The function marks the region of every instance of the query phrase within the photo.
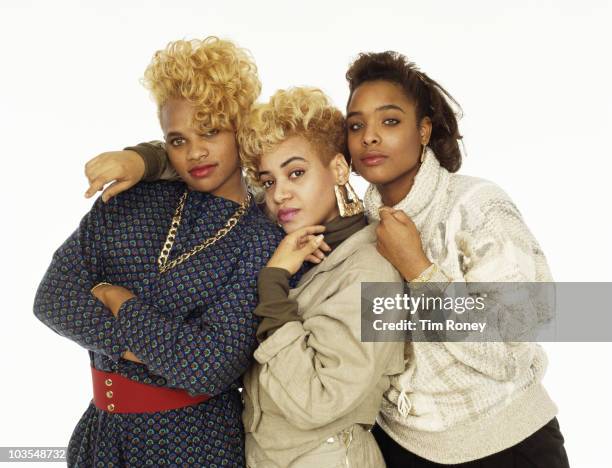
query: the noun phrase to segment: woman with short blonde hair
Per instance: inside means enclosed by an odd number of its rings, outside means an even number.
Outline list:
[[[35,297],[34,313],[47,326],[89,351],[93,384],[93,399],[74,431],[67,450],[68,466],[244,466],[244,436],[241,420],[240,379],[250,362],[256,342],[256,276],[281,238],[278,231],[254,203],[243,181],[236,135],[261,89],[255,65],[247,52],[231,42],[209,37],[202,41],[176,41],[156,53],[144,76],[157,104],[170,162],[182,181],[139,184],[109,200],[98,199],[77,230],[59,247]],[[125,189],[119,182],[112,190]]]

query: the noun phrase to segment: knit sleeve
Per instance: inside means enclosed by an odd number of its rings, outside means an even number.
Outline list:
[[[145,165],[145,173],[142,180],[146,182],[154,182],[160,180],[170,180],[175,181],[180,179],[180,178],[170,163],[168,157],[166,150],[165,143],[158,141],[153,141],[137,144],[139,145],[123,148],[126,150],[134,151],[140,155],[144,161]]]
[[[463,340],[451,340],[444,343],[447,350],[460,362],[497,380],[509,381],[528,369],[532,362],[536,344],[529,341],[530,334],[553,315],[553,302],[542,298],[545,289],[522,286],[517,283],[553,281],[545,257],[536,240],[525,224],[519,211],[507,195],[496,185],[488,183],[458,202],[451,212],[447,224],[447,238],[453,240],[450,250],[459,266],[460,276],[444,270],[442,264],[433,265],[429,280],[445,297],[458,296],[486,297],[488,330],[484,341],[482,335],[475,331],[472,337],[464,335]],[[454,313],[454,317],[461,321],[461,316]],[[508,341],[507,336],[512,336],[514,341]],[[522,335],[525,341],[518,341]],[[463,318],[468,319],[468,313]]]
[[[214,321],[203,319],[201,314],[194,314],[186,319],[173,317],[158,306],[137,298],[133,298],[123,303],[119,311],[117,336],[123,347],[131,350],[147,367],[150,372],[164,377],[170,386],[184,389],[193,394],[217,395],[226,390],[246,371],[256,344],[255,331],[258,323],[252,312],[256,305],[256,280],[257,264],[249,257],[241,259],[236,266],[234,274],[219,293],[217,302],[208,306],[206,317],[218,317]]]
[[[105,280],[103,273],[103,260],[101,252],[106,224],[104,218],[104,205],[99,197],[91,210],[82,220],[78,228],[59,248],[54,254],[51,264],[38,288],[35,298],[34,307],[35,316],[55,332],[75,342],[87,350],[106,355],[115,361],[119,360],[121,354],[125,349],[115,336],[115,318],[109,310],[89,292],[95,284]]]

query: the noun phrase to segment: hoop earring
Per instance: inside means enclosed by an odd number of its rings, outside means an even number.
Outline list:
[[[364,212],[364,208],[363,204],[348,181],[344,185],[336,184],[334,187],[339,212],[341,217],[350,217]]]
[[[357,171],[357,170],[353,168],[352,162],[352,158],[351,161],[349,163],[349,175],[352,174],[359,176],[361,176]]]
[[[427,144],[424,144],[422,150],[420,158],[420,162],[423,163],[426,155]]]

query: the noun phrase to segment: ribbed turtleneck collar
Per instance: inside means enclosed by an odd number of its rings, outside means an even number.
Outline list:
[[[339,216],[325,224],[326,229],[324,233],[324,240],[333,250],[346,239],[366,226],[367,222],[365,215],[362,213],[352,216],[343,218]]]
[[[428,147],[426,151],[424,160],[415,177],[414,183],[408,194],[397,204],[392,208],[404,211],[409,217],[414,218],[431,202],[433,198],[441,177],[444,170],[440,165],[433,151]],[[375,185],[370,184],[364,197],[365,212],[368,220],[373,221],[379,220],[379,215],[378,210],[383,205],[382,196]]]

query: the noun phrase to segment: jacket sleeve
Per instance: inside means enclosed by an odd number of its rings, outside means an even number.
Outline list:
[[[460,275],[448,273],[438,264],[431,266],[428,282],[446,297],[459,296],[486,297],[487,337],[475,332],[472,338],[464,336],[462,340],[445,341],[444,346],[458,361],[496,380],[511,381],[531,366],[537,345],[531,337],[539,326],[551,319],[554,311],[554,302],[550,295],[552,284],[533,285],[537,282],[551,282],[552,278],[543,253],[514,204],[502,190],[493,184],[488,184],[466,201],[477,205],[477,209],[464,210],[460,221],[450,218],[447,223],[448,235],[458,263],[462,266]],[[454,318],[461,320],[461,316],[454,314]],[[468,313],[465,318],[471,320]]]
[[[145,165],[145,173],[142,180],[145,182],[154,182],[160,180],[171,180],[173,181],[180,180],[180,178],[170,163],[168,157],[166,150],[165,143],[160,141],[153,141],[137,144],[139,145],[123,148],[126,150],[134,151],[140,155],[144,161]]]
[[[54,254],[51,264],[38,288],[35,298],[34,307],[35,316],[55,332],[75,342],[87,350],[106,355],[115,361],[119,360],[121,353],[126,350],[116,338],[115,319],[110,311],[89,292],[94,285],[104,280],[103,271],[103,261],[100,251],[104,236],[103,205],[99,197],[90,211],[82,220],[78,228],[59,248]]]
[[[307,311],[308,318],[303,321],[291,321],[278,330],[259,346],[254,355],[260,364],[259,383],[262,390],[268,393],[288,421],[297,427],[307,430],[323,426],[347,414],[359,405],[372,391],[385,373],[391,360],[395,358],[400,366],[404,342],[361,342],[360,335],[361,281],[375,282],[388,278],[400,281],[399,275],[388,264],[381,272],[354,270],[346,274],[336,292],[313,310]],[[393,283],[397,293],[402,291],[402,283]]]
[[[126,301],[119,310],[117,335],[124,348],[130,349],[147,367],[152,372],[165,378],[170,386],[184,389],[193,394],[217,395],[225,390],[246,371],[256,344],[255,332],[258,323],[253,313],[256,303],[256,270],[250,258],[243,258],[239,263],[231,280],[224,285],[218,295],[218,301],[208,306],[209,310],[202,314],[195,314],[186,319],[173,317],[155,305],[136,298]]]

